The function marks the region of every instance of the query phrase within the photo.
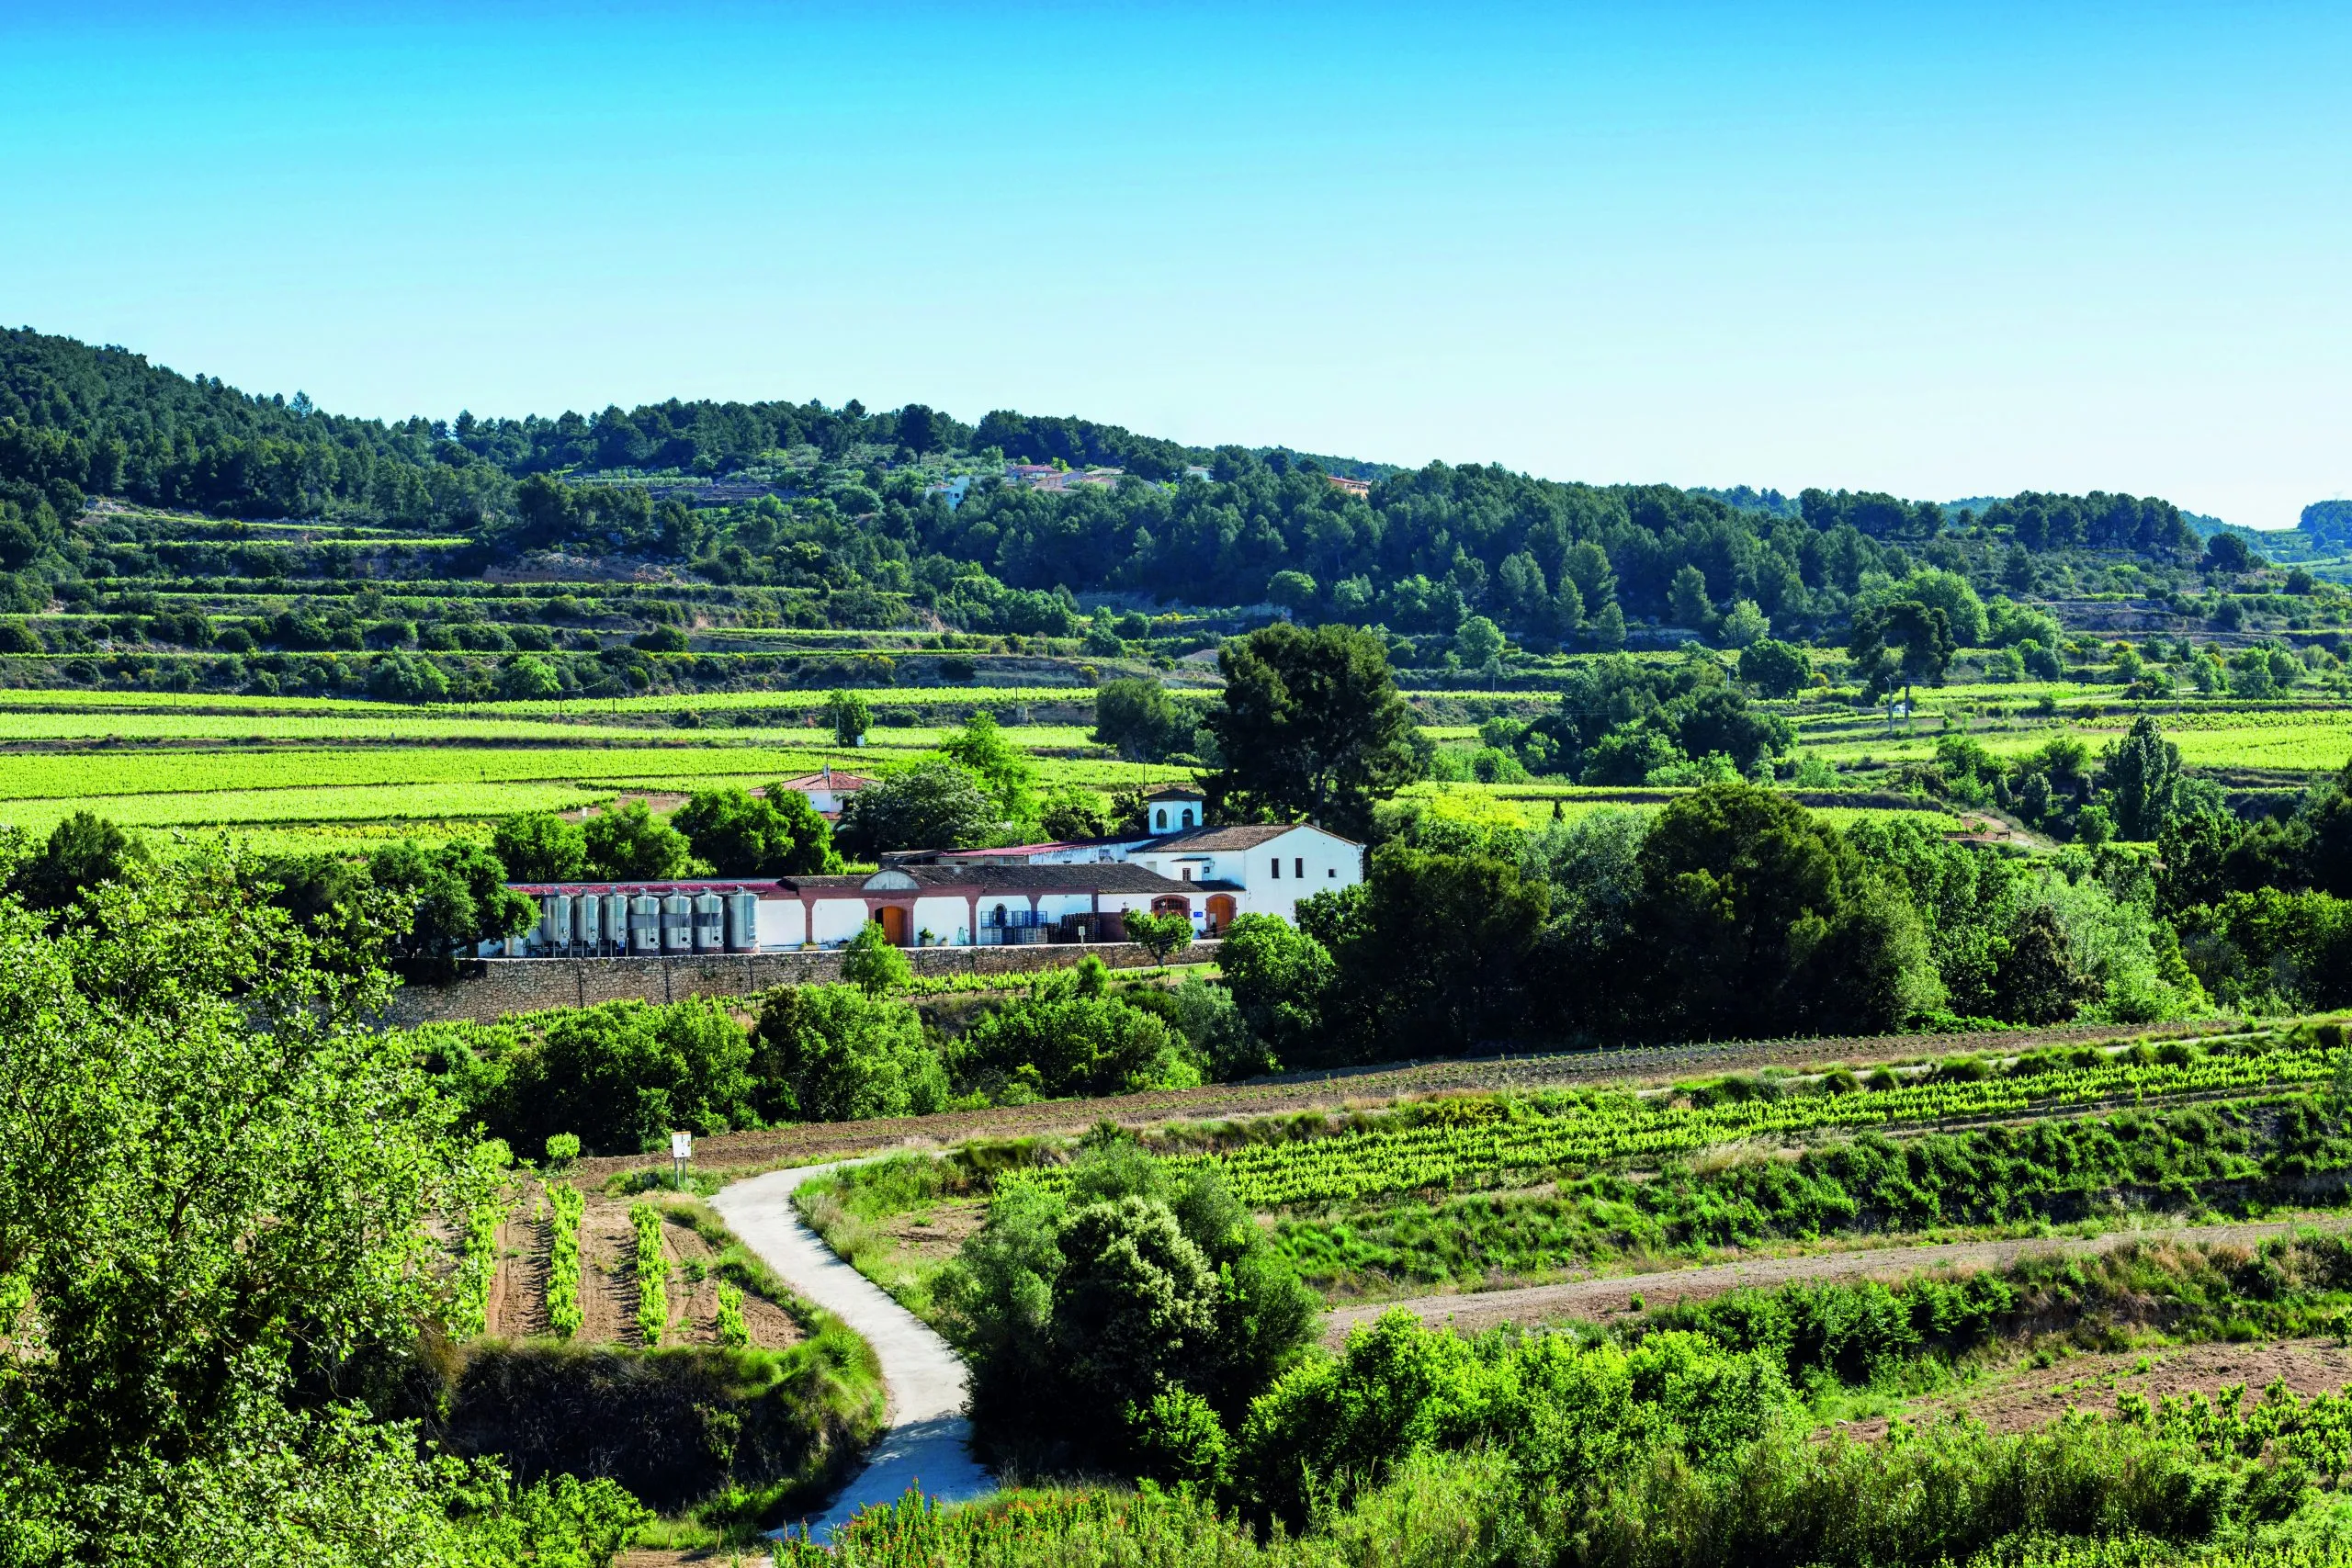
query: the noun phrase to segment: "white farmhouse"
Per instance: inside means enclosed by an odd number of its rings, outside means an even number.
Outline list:
[[[1203,903],[1206,921],[1220,931],[1238,913],[1273,914],[1295,923],[1296,902],[1314,894],[1353,886],[1363,879],[1363,846],[1308,824],[1270,824],[1193,829],[1153,840],[1127,850],[1128,863],[1148,867],[1173,882],[1195,884],[1209,892]]]

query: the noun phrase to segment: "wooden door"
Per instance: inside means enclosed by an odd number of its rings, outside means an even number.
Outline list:
[[[1222,932],[1231,924],[1235,917],[1236,902],[1230,895],[1217,894],[1209,897],[1206,905],[1207,925],[1213,932]]]
[[[891,944],[903,947],[910,943],[910,918],[908,909],[902,906],[884,905],[877,910],[876,915],[886,938]]]

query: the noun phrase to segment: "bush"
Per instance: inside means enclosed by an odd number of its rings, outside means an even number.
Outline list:
[[[1041,985],[1037,993],[984,1014],[952,1048],[953,1075],[958,1084],[1001,1096],[1007,1086],[1017,1083],[1046,1098],[1194,1086],[1205,1077],[1191,1048],[1159,1017],[1102,993],[1099,976],[1089,991],[1081,976],[1078,989]]]
[[[735,1488],[755,1491],[776,1512],[818,1501],[834,1473],[855,1459],[878,1414],[876,1390],[854,1345],[836,1332],[783,1352],[688,1346],[650,1353],[543,1345],[481,1347],[467,1357],[449,1392],[447,1442],[459,1454],[498,1454],[524,1480],[553,1475],[608,1478],[665,1512],[676,1512]]]
[[[844,982],[855,986],[873,998],[910,985],[913,969],[903,953],[890,942],[878,921],[868,921],[844,946],[842,975]]]
[[[1318,1304],[1265,1245],[1262,1235],[1210,1170],[1176,1177],[1127,1142],[1096,1141],[1057,1194],[1022,1182],[1001,1182],[986,1224],[943,1274],[934,1293],[950,1336],[971,1361],[973,1417],[986,1440],[1002,1451],[1035,1451],[1085,1462],[1155,1461],[1197,1473],[1199,1462],[1167,1451],[1176,1433],[1196,1457],[1216,1432],[1235,1429],[1255,1397],[1300,1355],[1315,1333]]]
[[[433,661],[409,654],[396,653],[379,660],[369,675],[367,686],[370,694],[380,700],[413,705],[423,705],[445,700],[452,690],[447,675]],[[228,646],[228,638],[224,636],[221,646]]]
[[[1290,1059],[1311,1048],[1323,1028],[1323,1004],[1334,973],[1331,956],[1317,940],[1275,916],[1252,914],[1238,917],[1226,934],[1219,951],[1219,964],[1242,1023],[1271,1056]]]
[[[901,1002],[877,999],[854,985],[781,987],[765,995],[756,1032],[756,1062],[763,1109],[771,1118],[829,1122],[931,1113],[944,1108],[949,1096],[946,1074],[912,1009]]]
[[[32,910],[55,914],[78,906],[88,890],[122,878],[132,867],[150,863],[152,857],[142,842],[115,823],[87,811],[77,811],[57,823],[40,852],[18,863],[8,874],[5,890]]]
[[[666,1133],[676,1128],[707,1134],[759,1124],[750,1040],[715,1000],[694,998],[668,1005],[619,1001],[522,1020],[523,1037],[503,1057],[475,1063],[458,1077],[471,1079],[469,1111],[483,1118],[490,1131],[523,1145],[568,1132],[593,1154],[631,1153],[662,1145]],[[469,1038],[484,1041],[492,1032],[476,1029]]]

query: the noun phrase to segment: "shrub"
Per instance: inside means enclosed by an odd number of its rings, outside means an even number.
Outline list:
[[[1092,974],[1078,974],[1062,986],[1042,985],[1029,997],[1008,1003],[980,1017],[951,1050],[953,1075],[959,1084],[998,1093],[1016,1080],[1047,1097],[1193,1086],[1204,1078],[1192,1049],[1159,1017],[1103,994],[1099,960]]]
[[[949,1333],[971,1361],[974,1418],[989,1440],[1001,1449],[1038,1450],[1196,1469],[1204,1445],[1237,1426],[1255,1397],[1300,1355],[1314,1335],[1317,1306],[1211,1171],[1192,1171],[1180,1179],[1121,1139],[1094,1144],[1057,1194],[1020,1181],[1001,1182],[986,1224],[943,1274],[933,1293]],[[1193,1461],[1169,1452],[1180,1438]]]
[[[765,995],[756,1032],[756,1062],[765,1111],[772,1117],[810,1121],[837,1121],[928,1113],[944,1108],[948,1098],[947,1076],[914,1010],[902,1002],[878,999],[854,985],[777,987]]]
[[[758,1123],[750,1043],[743,1030],[711,998],[693,998],[670,1005],[621,1001],[546,1014],[528,1021],[529,1033],[503,1059],[470,1064],[466,1098],[492,1131],[526,1145],[562,1129],[593,1153],[624,1153],[657,1145],[673,1128],[709,1134]]]
[[[912,977],[911,965],[902,952],[890,942],[878,922],[868,921],[845,946],[842,962],[842,981],[859,987],[870,997],[878,997],[909,985]]]

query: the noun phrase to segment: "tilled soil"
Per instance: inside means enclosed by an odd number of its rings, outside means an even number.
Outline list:
[[[2019,1432],[2045,1425],[2074,1408],[2112,1413],[2118,1394],[2133,1391],[2152,1400],[2199,1392],[2211,1399],[2230,1384],[2243,1385],[2249,1404],[2277,1380],[2302,1397],[2339,1392],[2352,1382],[2352,1351],[2333,1339],[2302,1339],[2245,1344],[2205,1344],[2157,1350],[2075,1354],[2046,1367],[2024,1365],[2012,1371],[1992,1373],[1970,1388],[1913,1399],[1898,1414],[1916,1424],[1956,1415],[1974,1418],[1996,1432]],[[1883,1437],[1892,1417],[1883,1416],[1838,1426],[1860,1438]]]
[[[548,1225],[543,1204],[539,1219],[534,1220],[527,1201],[512,1210],[497,1234],[498,1258],[485,1319],[489,1333],[503,1337],[541,1337],[548,1332],[545,1305]]]
[[[1647,1308],[1704,1299],[1743,1288],[1776,1286],[1792,1281],[1893,1279],[1928,1270],[2002,1269],[2035,1254],[2097,1252],[2130,1240],[2248,1246],[2308,1226],[2340,1228],[2352,1222],[2338,1214],[2287,1221],[2153,1228],[2097,1236],[2013,1239],[1888,1247],[1772,1258],[1599,1277],[1490,1292],[1444,1294],[1340,1307],[1326,1314],[1325,1339],[1337,1346],[1351,1329],[1399,1308],[1466,1335],[1508,1324],[1572,1317],[1600,1322],[1629,1310],[1636,1294]]]
[[[635,1236],[628,1200],[590,1193],[585,1199],[581,1225],[582,1319],[577,1343],[641,1346],[637,1320],[639,1292],[635,1275]],[[500,1232],[500,1258],[490,1302],[488,1334],[500,1338],[537,1337],[550,1333],[545,1304],[551,1229],[544,1203],[535,1220],[530,1199],[521,1200]],[[717,1344],[718,1278],[711,1270],[716,1253],[687,1225],[665,1222],[662,1238],[671,1267],[665,1292],[670,1310],[664,1344]],[[806,1337],[784,1308],[747,1292],[742,1311],[752,1345],[767,1348],[786,1348]]]

